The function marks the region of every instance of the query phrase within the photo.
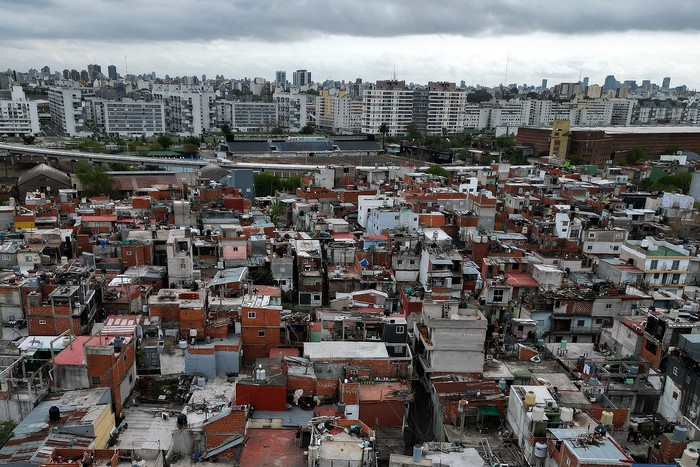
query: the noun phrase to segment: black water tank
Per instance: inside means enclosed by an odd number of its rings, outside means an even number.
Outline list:
[[[53,422],[56,422],[60,420],[60,409],[56,406],[51,406],[49,410],[49,420]]]

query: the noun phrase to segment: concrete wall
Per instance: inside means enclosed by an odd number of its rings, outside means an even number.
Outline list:
[[[240,370],[240,356],[239,352],[227,351],[218,351],[208,355],[185,353],[185,373],[192,375],[199,373],[209,380],[218,376],[223,376],[229,373],[238,373]]]
[[[87,367],[83,365],[54,365],[54,376],[57,386],[62,389],[69,390],[82,389],[90,387],[87,370]]]

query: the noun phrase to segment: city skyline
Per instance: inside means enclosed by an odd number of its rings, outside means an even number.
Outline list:
[[[410,2],[359,3],[349,9],[331,2],[269,5],[265,9],[253,6],[240,7],[216,0],[196,5],[154,1],[147,4],[128,1],[116,8],[104,3],[81,9],[61,0],[40,0],[29,15],[25,2],[9,2],[5,7],[5,26],[0,34],[4,49],[0,53],[0,69],[59,68],[84,68],[88,63],[113,64],[124,75],[127,58],[129,74],[156,72],[159,76],[180,75],[274,78],[275,70],[309,69],[315,81],[364,79],[370,81],[391,77],[395,69],[398,78],[417,83],[441,80],[488,86],[513,83],[572,82],[589,75],[592,83],[602,83],[608,73],[620,78],[660,82],[665,75],[673,77],[672,85],[687,84],[690,89],[700,87],[700,51],[681,46],[698,40],[698,10],[692,1],[676,2],[671,10],[664,5],[645,5],[641,9],[636,2],[589,2],[585,9],[576,5],[558,5],[556,9],[543,2],[492,2],[486,7],[477,2],[460,2],[428,10]],[[192,25],[192,18],[202,19]]]

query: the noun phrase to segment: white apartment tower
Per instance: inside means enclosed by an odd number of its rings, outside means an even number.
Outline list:
[[[407,88],[404,81],[387,80],[377,82],[374,88],[363,90],[362,119],[362,133],[379,134],[383,123],[388,129],[388,135],[393,136],[405,135],[408,125],[412,122],[413,112],[413,91]]]
[[[281,92],[273,94],[273,102],[277,104],[278,118],[279,125],[285,130],[291,132],[299,132],[307,123],[306,100],[306,95],[295,92]]]
[[[13,86],[11,92],[11,96],[9,100],[0,100],[0,134],[15,135],[32,135],[40,133],[40,128],[36,101],[27,101],[21,86]]]
[[[157,102],[163,102],[165,109],[166,130],[184,136],[200,136],[210,129],[216,118],[215,93],[209,87],[169,85],[155,85],[152,91],[153,98]]]
[[[51,119],[53,125],[60,131],[70,136],[81,136],[86,134],[84,114],[81,89],[76,84],[72,83],[63,83],[58,86],[49,88],[48,94]]]

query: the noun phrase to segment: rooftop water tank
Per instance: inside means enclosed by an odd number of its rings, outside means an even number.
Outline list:
[[[56,422],[60,420],[60,409],[56,406],[51,406],[49,410],[49,420],[53,422]]]
[[[545,413],[544,408],[540,407],[534,407],[532,411],[532,420],[535,421],[543,421],[544,419]]]
[[[560,411],[561,422],[569,422],[573,421],[573,409],[568,407],[562,407]]]
[[[535,444],[535,448],[534,453],[535,457],[539,459],[543,459],[547,457],[547,444],[542,442],[538,442]]]
[[[565,339],[562,339],[560,343],[559,349],[562,350],[566,350],[567,346],[567,342],[569,342]]]
[[[608,411],[603,411],[601,415],[601,424],[605,426],[612,426],[613,424],[613,418],[614,414],[612,412]]]
[[[525,405],[530,406],[534,406],[536,402],[536,396],[534,392],[532,391],[528,391],[525,396],[525,400],[524,401]]]
[[[700,454],[696,449],[692,448],[688,448],[683,451],[683,454],[680,463],[680,467],[696,467],[698,464],[698,459],[700,459]]]
[[[688,435],[688,428],[682,425],[678,425],[674,428],[673,437],[674,441],[679,442],[684,442],[686,439]]]

